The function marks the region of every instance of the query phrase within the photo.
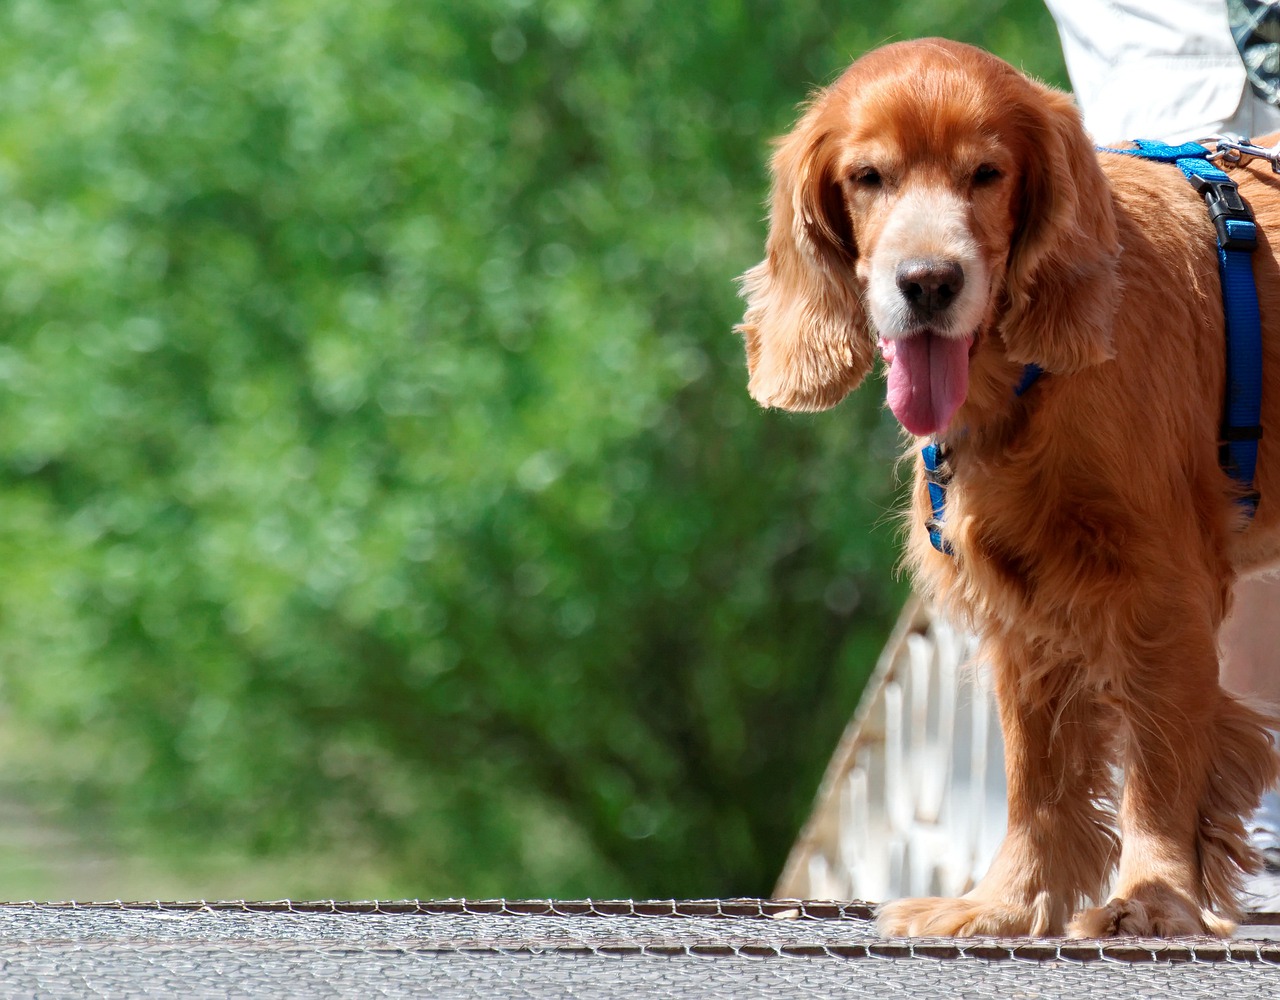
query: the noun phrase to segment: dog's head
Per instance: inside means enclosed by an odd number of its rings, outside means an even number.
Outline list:
[[[937,39],[888,45],[861,58],[832,86],[817,94],[792,132],[779,141],[772,163],[772,206],[766,259],[741,279],[748,309],[740,329],[746,340],[751,395],[764,405],[794,410],[820,410],[839,402],[870,370],[878,343],[889,365],[888,403],[906,429],[921,436],[947,430],[969,395],[971,364],[1036,363],[1049,372],[1071,372],[1109,358],[1111,325],[1118,298],[1116,227],[1110,194],[1071,98],[1028,79],[1006,63],[976,48]]]

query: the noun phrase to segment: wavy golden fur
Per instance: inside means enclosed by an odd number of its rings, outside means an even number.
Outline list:
[[[928,494],[917,459],[906,559],[921,590],[977,631],[994,674],[1008,768],[1008,834],[988,874],[961,899],[902,899],[880,909],[880,927],[891,934],[1228,934],[1237,915],[1243,875],[1258,866],[1243,823],[1278,773],[1267,716],[1225,692],[1218,683],[1218,635],[1236,579],[1280,564],[1280,275],[1271,240],[1280,234],[1280,181],[1264,164],[1231,168],[1261,231],[1255,265],[1264,330],[1266,388],[1254,519],[1242,516],[1237,488],[1218,464],[1224,380],[1224,322],[1214,236],[1203,202],[1174,167],[1095,151],[1070,97],[1031,80],[986,52],[941,39],[890,45],[866,55],[814,100],[775,151],[767,258],[743,277],[749,391],[761,404],[798,411],[831,408],[865,379],[880,349],[888,361],[889,404],[914,433],[941,438],[953,456],[945,532],[955,557],[935,552],[927,537]],[[1026,362],[1046,372],[1023,397],[1014,392]]]

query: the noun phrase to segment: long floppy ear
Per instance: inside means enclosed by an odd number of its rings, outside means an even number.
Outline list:
[[[1120,295],[1118,271],[1119,242],[1111,192],[1075,105],[1070,96],[1028,80],[1033,95],[1019,110],[1028,117],[1023,134],[1029,151],[1024,169],[1020,229],[1012,245],[1006,283],[1009,306],[1000,328],[1011,360],[1036,364],[1051,372],[1068,373],[1112,358],[1112,326]]]
[[[815,105],[780,143],[771,162],[773,178],[770,224],[766,259],[741,277],[742,293],[748,304],[743,321],[736,329],[744,335],[749,373],[749,393],[763,405],[799,411],[821,410],[835,405],[859,384],[873,364],[873,340],[867,328],[855,281],[856,246],[835,167],[837,152],[834,135],[821,124],[822,107]]]

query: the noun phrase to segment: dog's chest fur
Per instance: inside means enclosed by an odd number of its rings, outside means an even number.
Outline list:
[[[1144,532],[1131,498],[1109,491],[1107,477],[1090,473],[1098,458],[1061,443],[1046,442],[1030,434],[1003,450],[984,455],[959,447],[953,456],[946,515],[954,555],[939,554],[930,544],[922,526],[930,510],[927,488],[917,475],[911,514],[914,523],[907,552],[919,585],[958,616],[982,631],[1014,627],[1072,645],[1095,642],[1099,625],[1117,595],[1131,591],[1151,556],[1151,532]]]

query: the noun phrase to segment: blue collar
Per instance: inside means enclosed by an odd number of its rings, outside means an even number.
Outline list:
[[[951,479],[952,471],[949,462],[949,451],[935,439],[921,450],[930,499],[931,515],[926,523],[931,543],[936,550],[949,555],[953,554],[952,546],[942,537],[942,529],[945,521],[946,489]],[[1039,365],[1029,364],[1024,367],[1022,376],[1014,391],[1015,397],[1020,397],[1036,383],[1044,372]]]
[[[1236,183],[1209,159],[1211,152],[1196,142],[1173,146],[1147,140],[1134,140],[1136,149],[1099,148],[1099,152],[1137,157],[1176,165],[1205,200],[1216,232],[1226,328],[1227,377],[1221,435],[1220,461],[1227,472],[1242,486],[1241,502],[1251,515],[1259,499],[1254,487],[1258,441],[1261,436],[1261,394],[1262,372],[1261,327],[1251,255],[1256,246],[1256,226],[1253,214],[1239,194]],[[924,472],[930,496],[931,515],[926,524],[933,547],[950,556],[954,550],[942,534],[945,523],[946,488],[952,476],[946,449],[935,440],[922,449]],[[1038,366],[1028,365],[1014,394],[1021,397],[1042,374]],[[1230,149],[1248,151],[1249,143],[1230,143]]]

